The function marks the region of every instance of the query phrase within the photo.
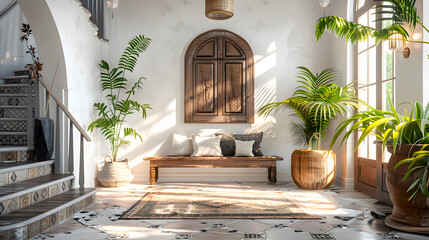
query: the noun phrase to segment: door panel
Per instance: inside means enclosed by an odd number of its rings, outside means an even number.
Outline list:
[[[195,73],[194,104],[195,108],[194,109],[196,115],[201,114],[205,115],[210,114],[217,114],[217,80],[217,61],[207,61],[205,62],[199,61],[195,63]]]
[[[222,65],[224,65],[224,75],[223,79],[224,89],[224,105],[225,113],[242,113],[244,108],[243,104],[244,104],[243,98],[244,90],[244,80],[245,68],[243,62],[226,62]]]

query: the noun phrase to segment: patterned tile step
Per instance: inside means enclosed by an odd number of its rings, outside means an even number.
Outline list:
[[[35,204],[37,203],[56,196],[71,189],[73,185],[74,176],[66,175],[49,175],[29,180],[0,187],[0,191],[1,195],[0,200],[0,216],[3,216]],[[12,175],[12,176],[19,177],[19,175]],[[17,186],[14,188],[10,187],[12,186]],[[41,181],[42,178],[45,181]]]
[[[41,162],[33,161],[6,162],[0,163],[0,187],[13,183],[30,179],[47,175],[50,175],[52,172],[54,160],[50,160],[48,161],[39,161]],[[23,171],[25,175],[28,173],[27,177],[16,178],[14,182],[12,178],[14,172],[16,176],[22,176]],[[5,153],[0,153],[1,155]]]
[[[55,174],[38,177],[33,179],[29,179],[26,175],[28,171],[26,168],[25,170],[17,171],[10,174],[12,181],[15,181],[15,183],[10,184],[0,187],[0,202],[18,196],[35,191],[48,187],[52,185],[63,183],[63,182],[74,179],[74,175],[64,174]],[[17,182],[18,178],[27,178],[28,180]]]
[[[29,102],[28,95],[24,95],[26,96],[0,96],[0,105],[3,106],[16,106],[14,107],[23,106],[27,106]]]
[[[29,93],[28,88],[29,90],[29,85],[27,84],[0,84],[0,94],[27,94]],[[35,92],[35,88],[31,86],[30,91],[33,95]]]
[[[29,76],[12,76],[14,77],[10,77],[4,78],[5,83],[8,84],[24,84],[28,85],[31,81],[32,80],[27,77]]]
[[[2,121],[0,125],[0,131],[3,132],[27,132],[27,121]],[[30,124],[33,125],[35,124]]]
[[[24,68],[23,69],[19,69],[14,71],[14,75],[17,76],[29,76],[30,73],[28,69]]]
[[[22,161],[26,161],[34,159],[34,154],[32,150],[27,150],[29,151],[0,151],[0,168],[1,170],[2,166],[9,167],[14,165],[3,165],[6,163],[11,163],[11,164]]]
[[[46,161],[26,161],[16,162],[0,163],[0,174],[7,173],[20,170],[38,167],[48,165],[52,165],[54,162],[54,160],[50,160]],[[42,175],[46,175],[48,174],[44,174]]]
[[[0,136],[0,146],[26,146],[27,144],[27,136],[25,135],[18,135],[16,136]]]
[[[86,189],[82,190],[76,189],[74,190],[68,191],[49,199],[28,207],[7,215],[0,217],[0,240],[5,239],[28,239],[57,225],[69,219],[76,213],[94,204],[96,189]]]
[[[27,109],[25,108],[0,108],[0,119],[3,118],[27,118]]]

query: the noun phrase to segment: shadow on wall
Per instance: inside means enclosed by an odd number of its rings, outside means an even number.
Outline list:
[[[144,135],[144,143],[136,141],[127,150],[122,152],[122,156],[126,156],[129,160],[130,169],[139,165],[144,168],[148,167],[148,163],[142,163],[142,159],[146,156],[161,156],[169,153],[172,142],[172,133],[176,132],[185,134],[190,132],[206,135],[218,132],[232,132],[237,131],[247,133],[264,132],[264,138],[269,139],[277,138],[275,129],[276,119],[271,116],[266,118],[257,116],[254,124],[189,124],[179,128],[178,126],[183,125],[183,104],[184,80],[184,69],[180,66],[180,72],[181,76],[176,97],[169,104],[165,106],[165,110],[153,112],[150,116],[135,128],[140,129],[151,128]],[[275,40],[269,44],[264,55],[255,55],[255,113],[264,105],[276,100],[277,88],[277,52]],[[181,54],[185,55],[186,47]],[[145,144],[143,151],[141,144]]]

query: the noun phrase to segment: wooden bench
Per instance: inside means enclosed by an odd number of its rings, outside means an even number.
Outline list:
[[[148,157],[143,159],[146,161],[150,161],[150,184],[152,185],[156,184],[158,177],[158,168],[268,168],[268,178],[269,182],[275,184],[277,181],[277,177],[276,162],[284,159],[277,156],[266,156],[244,157],[225,156],[223,157],[202,157],[180,156],[168,157]]]

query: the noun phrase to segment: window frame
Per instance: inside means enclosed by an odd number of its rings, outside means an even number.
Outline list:
[[[383,160],[385,157],[381,144],[376,144],[375,148],[376,152],[376,159],[370,159],[359,156],[359,151],[355,151],[354,155],[355,189],[366,193],[381,200],[386,202],[390,201],[389,195],[386,187],[384,177],[385,179],[386,164]],[[395,93],[396,69],[395,65],[396,61],[394,51],[392,54],[392,68],[393,74],[392,78],[384,79],[385,63],[385,53],[384,44],[381,43],[377,46],[368,46],[363,50],[359,51],[359,44],[355,44],[354,55],[354,76],[356,80],[359,80],[359,54],[368,51],[374,47],[376,48],[375,73],[376,78],[374,83],[369,83],[369,79],[365,80],[367,84],[363,85],[358,82],[354,83],[359,98],[359,89],[367,88],[369,91],[369,86],[376,86],[376,109],[382,109],[386,106],[385,99],[384,84],[387,82],[392,81],[393,93],[392,100],[395,104]],[[358,23],[359,18],[368,12],[373,8],[382,4],[382,2],[368,1],[359,9],[359,0],[355,1],[354,18],[354,22]],[[367,181],[360,179],[362,171],[370,171],[366,173],[374,174],[371,179],[375,180],[372,184]],[[354,134],[354,145],[355,147],[359,137],[359,133]],[[381,30],[383,22],[377,21],[375,27]],[[366,63],[368,68],[367,73],[367,79],[370,75],[369,70],[370,63],[367,59]],[[374,171],[364,169],[372,167]],[[375,143],[367,143],[371,145]]]

